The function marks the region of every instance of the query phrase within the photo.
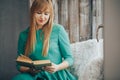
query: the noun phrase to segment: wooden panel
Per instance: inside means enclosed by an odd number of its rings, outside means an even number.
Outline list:
[[[34,0],[29,0],[30,8]]]
[[[89,18],[90,14],[89,15],[90,11],[89,13],[90,6],[89,5],[89,0],[81,0],[80,7],[81,11],[80,12],[80,38],[81,42],[83,40],[89,39],[91,33],[89,32],[91,32],[90,29],[90,24],[89,20],[90,16]]]
[[[53,4],[54,12],[54,22],[57,23],[59,22],[58,15],[58,0],[52,0]]]
[[[78,0],[69,0],[68,5],[69,12],[68,13],[68,19],[69,17],[68,21],[69,19],[69,24],[68,24],[70,32],[70,40],[72,43],[75,42],[79,41],[79,11]]]
[[[59,23],[63,25],[67,31],[69,29],[68,24],[68,0],[59,0],[58,3],[58,7],[59,5],[58,9],[58,13],[59,17],[58,15],[59,19]]]
[[[97,27],[101,25],[102,23],[103,25],[103,5],[102,7],[103,3],[103,0],[96,0],[96,30],[97,28]],[[103,30],[102,28],[99,32],[99,36],[97,37],[102,38],[103,36],[102,37]]]

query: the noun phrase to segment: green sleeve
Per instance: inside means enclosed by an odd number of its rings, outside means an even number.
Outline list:
[[[72,52],[70,47],[70,43],[68,35],[65,30],[64,27],[61,26],[60,28],[59,35],[59,43],[60,51],[62,55],[62,56],[66,62],[67,61],[69,64],[70,67],[73,63],[73,59]]]
[[[25,37],[23,33],[21,32],[18,39],[18,47],[17,51],[18,55],[17,56],[21,55],[19,54],[24,54],[25,46]],[[20,70],[20,65],[16,64],[17,69]]]
[[[25,43],[26,43],[24,34],[20,33],[18,41],[18,52],[17,50],[18,55],[23,54],[24,54],[25,48]]]

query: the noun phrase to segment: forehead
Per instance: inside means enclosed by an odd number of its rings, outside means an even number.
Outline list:
[[[50,5],[49,4],[45,2],[46,3],[40,3],[36,5],[35,10],[36,11],[43,11],[41,12],[46,11],[50,11]]]
[[[47,10],[39,10],[36,12],[50,12],[49,9],[45,9]]]
[[[35,10],[35,11],[40,12],[50,12],[50,8],[46,6],[47,7],[40,7]]]

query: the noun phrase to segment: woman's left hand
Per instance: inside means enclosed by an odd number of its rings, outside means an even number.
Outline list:
[[[53,63],[51,64],[53,65],[44,67],[45,70],[51,73],[54,73],[59,70],[59,65]]]
[[[33,68],[30,68],[28,72],[33,76],[40,72],[42,70],[37,70]]]

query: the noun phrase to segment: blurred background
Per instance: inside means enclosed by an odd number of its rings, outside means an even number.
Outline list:
[[[0,56],[0,80],[9,80],[18,73],[20,73],[16,70],[15,61],[17,53],[17,44],[19,33],[23,30],[29,26],[29,14],[31,3],[32,5],[33,0],[0,0]],[[71,44],[78,42],[81,42],[86,41],[92,39],[96,39],[97,30],[99,26],[103,25],[103,0],[52,0],[54,8],[54,16],[55,14],[54,22],[63,25],[69,36]],[[98,37],[99,39],[103,39],[103,28],[99,30],[99,34]]]

